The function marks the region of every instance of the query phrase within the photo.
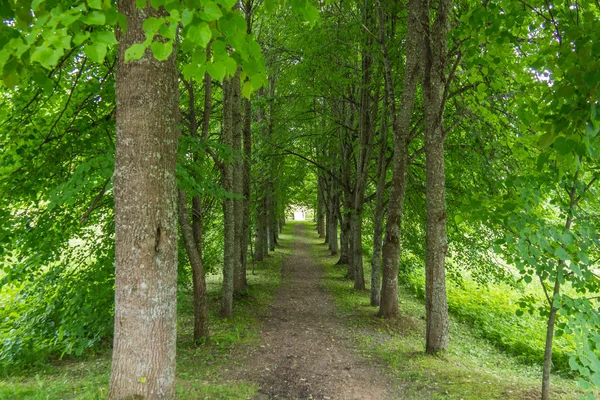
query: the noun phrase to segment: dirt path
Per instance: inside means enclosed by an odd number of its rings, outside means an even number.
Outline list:
[[[365,399],[382,400],[399,398],[392,394],[390,383],[379,368],[371,365],[363,359],[349,341],[349,331],[335,314],[332,296],[320,288],[319,280],[322,273],[322,267],[314,262],[305,226],[297,224],[294,228],[295,242],[291,245],[292,253],[284,262],[282,284],[277,293],[273,306],[264,318],[261,346],[247,357],[243,378],[256,382],[261,387],[257,399]]]

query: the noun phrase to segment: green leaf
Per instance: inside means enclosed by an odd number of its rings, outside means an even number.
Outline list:
[[[186,37],[193,42],[202,47],[206,47],[210,41],[212,34],[210,27],[204,22],[200,22],[202,23],[190,25],[186,33]]]
[[[227,58],[223,60],[223,62],[227,71],[230,75],[235,75],[235,74],[237,70],[237,65],[236,61],[232,58],[231,57],[227,57]]]
[[[209,1],[204,5],[204,9],[203,11],[205,16],[206,16],[205,20],[210,21],[212,21],[220,19],[223,15],[219,7],[215,2]]]
[[[567,261],[569,257],[564,248],[560,247],[557,247],[554,252],[554,255],[559,258],[559,259],[565,261],[566,259]]]
[[[72,40],[74,45],[77,46],[81,45],[84,42],[90,37],[90,33],[88,32],[79,32],[74,36]]]
[[[142,9],[146,7],[147,3],[147,0],[136,0],[136,5],[138,9]]]
[[[250,99],[250,97],[253,91],[252,83],[250,81],[246,81],[243,86],[241,93],[246,99]]]
[[[151,49],[155,58],[160,61],[164,61],[164,60],[168,59],[173,50],[173,42],[170,40],[164,43],[156,41],[151,44]]]
[[[98,32],[94,32],[92,36],[92,41],[96,43],[99,43],[104,44],[109,46],[116,45],[118,42],[113,31],[100,31]]]
[[[566,231],[562,233],[560,238],[563,245],[568,246],[572,245],[574,242],[574,238],[571,232],[570,231]]]
[[[102,63],[106,55],[107,49],[107,44],[97,42],[84,46],[84,53],[93,61],[97,63]]]
[[[40,46],[36,48],[31,56],[31,62],[39,62],[43,66],[48,69],[52,68],[57,64],[60,57],[59,53],[53,49],[44,46]]]
[[[555,135],[551,133],[545,133],[545,134],[541,136],[538,142],[538,146],[542,148],[546,148],[550,146],[555,140]]]
[[[104,13],[100,11],[92,11],[87,15],[82,18],[82,22],[83,22],[88,25],[104,25],[106,21],[106,17]]]
[[[143,55],[145,50],[147,47],[147,45],[143,43],[137,43],[129,47],[125,52],[125,62],[128,62],[140,59]]]
[[[211,76],[214,79],[222,82],[226,72],[226,69],[223,63],[219,62],[214,62],[216,63],[208,64],[207,67],[207,71]]]
[[[147,37],[153,37],[154,35],[160,28],[164,23],[165,22],[164,18],[148,17],[143,23],[143,29],[146,34]]]
[[[185,27],[191,23],[193,19],[193,13],[189,8],[188,10],[187,8],[183,10],[181,18],[181,22],[183,26],[184,27]]]
[[[101,10],[102,8],[102,0],[88,0],[87,2],[90,8],[98,10]]]

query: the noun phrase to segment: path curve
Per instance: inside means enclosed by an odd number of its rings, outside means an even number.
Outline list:
[[[322,266],[315,262],[310,249],[310,240],[307,226],[299,224],[294,226],[295,241],[291,245],[291,253],[284,261],[282,269],[282,283],[276,295],[272,306],[264,317],[261,334],[262,342],[259,348],[250,354],[244,365],[244,378],[256,382],[260,388],[257,399],[294,399],[383,400],[398,398],[392,394],[390,382],[380,368],[372,365],[360,355],[348,338],[351,332],[335,314],[333,298],[320,287],[320,279],[323,272]]]

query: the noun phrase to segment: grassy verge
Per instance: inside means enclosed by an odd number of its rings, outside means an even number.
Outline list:
[[[207,277],[211,316],[210,326],[211,338],[210,343],[198,346],[193,343],[193,309],[190,293],[180,289],[180,303],[178,309],[177,390],[177,399],[243,399],[252,397],[258,388],[249,382],[227,381],[223,378],[236,361],[236,357],[258,343],[258,334],[261,322],[255,317],[270,304],[280,281],[280,271],[283,260],[289,252],[285,243],[293,239],[289,233],[292,228],[288,226],[280,237],[283,246],[264,261],[255,265],[255,275],[248,271],[249,288],[247,297],[237,300],[234,304],[234,318],[227,320],[219,319],[217,315],[219,309],[221,275],[212,275]],[[0,399],[18,399],[45,400],[54,399],[85,400],[106,399],[110,368],[110,348],[93,356],[48,363],[38,367],[0,378]]]
[[[541,371],[537,366],[525,365],[516,357],[509,355],[479,336],[470,324],[461,323],[454,315],[451,319],[450,346],[447,352],[440,356],[424,355],[425,310],[424,303],[407,288],[400,287],[399,297],[401,314],[397,319],[387,320],[376,317],[376,309],[369,305],[369,293],[355,291],[351,282],[344,278],[345,267],[335,267],[336,257],[327,256],[326,248],[314,233],[312,240],[314,253],[325,268],[322,284],[334,296],[338,313],[352,330],[354,339],[366,358],[376,360],[388,366],[395,384],[399,387],[404,399],[540,399]],[[578,390],[575,381],[553,375],[553,399],[578,399],[583,393]],[[369,264],[365,258],[365,275],[370,276]]]

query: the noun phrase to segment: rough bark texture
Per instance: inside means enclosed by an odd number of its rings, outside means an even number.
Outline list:
[[[351,260],[353,264],[354,280],[354,289],[359,290],[365,290],[365,283],[363,265],[362,236],[362,227],[363,211],[369,166],[371,158],[374,132],[371,122],[371,72],[372,58],[370,54],[373,40],[371,34],[365,33],[362,55],[362,79],[360,93],[359,136],[356,169],[356,178],[354,192],[354,218],[352,254]],[[364,18],[367,29],[372,29],[372,7],[371,0],[364,0],[363,5]]]
[[[223,273],[222,295],[220,317],[228,318],[232,317],[233,300],[234,270],[237,257],[240,254],[235,252],[235,211],[234,200],[230,198],[223,199],[224,227],[224,250]],[[227,146],[233,147],[232,101],[233,94],[230,81],[223,81],[223,143]],[[233,166],[229,163],[224,163],[222,173],[223,185],[226,191],[233,192]]]
[[[422,35],[419,24],[420,11],[423,6],[422,0],[409,0],[408,7],[408,31],[406,45],[406,60],[402,99],[398,116],[395,110],[395,95],[391,68],[388,56],[385,31],[385,20],[383,10],[378,2],[377,7],[379,26],[379,37],[382,49],[384,61],[384,73],[389,100],[394,139],[394,165],[388,210],[384,243],[382,250],[382,288],[379,315],[386,317],[392,317],[398,314],[398,272],[400,256],[402,217],[407,178],[408,158],[408,140],[411,117],[414,105],[416,89],[421,69],[420,67],[419,44]]]
[[[352,236],[352,223],[354,196],[350,189],[351,183],[351,170],[352,148],[350,134],[347,129],[343,129],[344,134],[341,139],[341,158],[339,159],[341,170],[342,181],[344,182],[343,189],[343,209],[337,212],[340,219],[340,258],[336,265],[346,265],[348,270],[348,279],[354,279],[354,273],[353,266],[350,259],[350,243]],[[347,107],[343,107],[342,116],[345,116]],[[346,116],[345,119],[350,120]]]
[[[205,273],[203,264],[201,247],[197,245],[198,241],[195,237],[195,233],[192,228],[187,211],[186,194],[184,190],[179,190],[178,207],[180,225],[185,248],[189,260],[192,267],[194,300],[193,298],[194,310],[194,341],[200,341],[201,339],[209,337],[208,300],[206,288]]]
[[[446,229],[445,172],[444,167],[444,141],[445,137],[443,121],[444,103],[443,97],[446,79],[447,37],[449,22],[450,0],[439,0],[435,22],[428,33],[424,48],[424,73],[423,86],[425,110],[425,142],[426,166],[426,209],[427,213],[426,226],[426,353],[435,353],[446,349],[448,345],[449,321],[446,291],[445,260],[448,248]],[[428,8],[423,17],[424,21],[429,21]]]
[[[244,240],[245,232],[243,229],[244,213],[244,200],[242,196],[244,195],[244,161],[242,156],[243,146],[242,117],[240,91],[240,78],[238,73],[231,79],[231,86],[232,94],[231,98],[234,160],[233,167],[233,191],[239,197],[234,200],[234,221],[235,225],[234,248],[235,257],[234,266],[234,296],[240,296],[246,289],[245,270],[243,269],[242,254],[242,244]]]
[[[246,277],[247,267],[248,249],[250,237],[250,217],[251,195],[251,167],[250,163],[251,157],[251,126],[252,112],[250,99],[243,99],[244,113],[243,144],[244,155],[243,168],[243,217],[242,228],[243,232],[242,239],[241,248],[243,283],[243,290],[247,289],[247,275]]]
[[[375,204],[374,218],[373,251],[371,267],[371,283],[370,302],[371,306],[379,306],[381,293],[381,263],[383,235],[383,226],[385,211],[385,184],[388,166],[386,160],[388,144],[388,127],[386,114],[382,112],[382,117],[380,137],[380,145],[377,166],[377,180]],[[383,110],[387,109],[388,105],[386,99],[390,98],[386,95],[384,98]]]
[[[147,16],[161,17],[165,14],[150,7],[139,11],[134,1],[119,0],[118,11],[127,17],[128,30],[121,34],[117,62],[116,91],[117,113],[114,193],[115,201],[115,296],[114,341],[109,393],[109,399],[139,398],[144,399],[175,399],[176,316],[177,286],[177,242],[176,187],[175,172],[178,136],[179,101],[175,51],[167,61],[157,61],[148,49],[140,60],[124,63],[124,52],[130,45],[146,40],[142,25]]]

